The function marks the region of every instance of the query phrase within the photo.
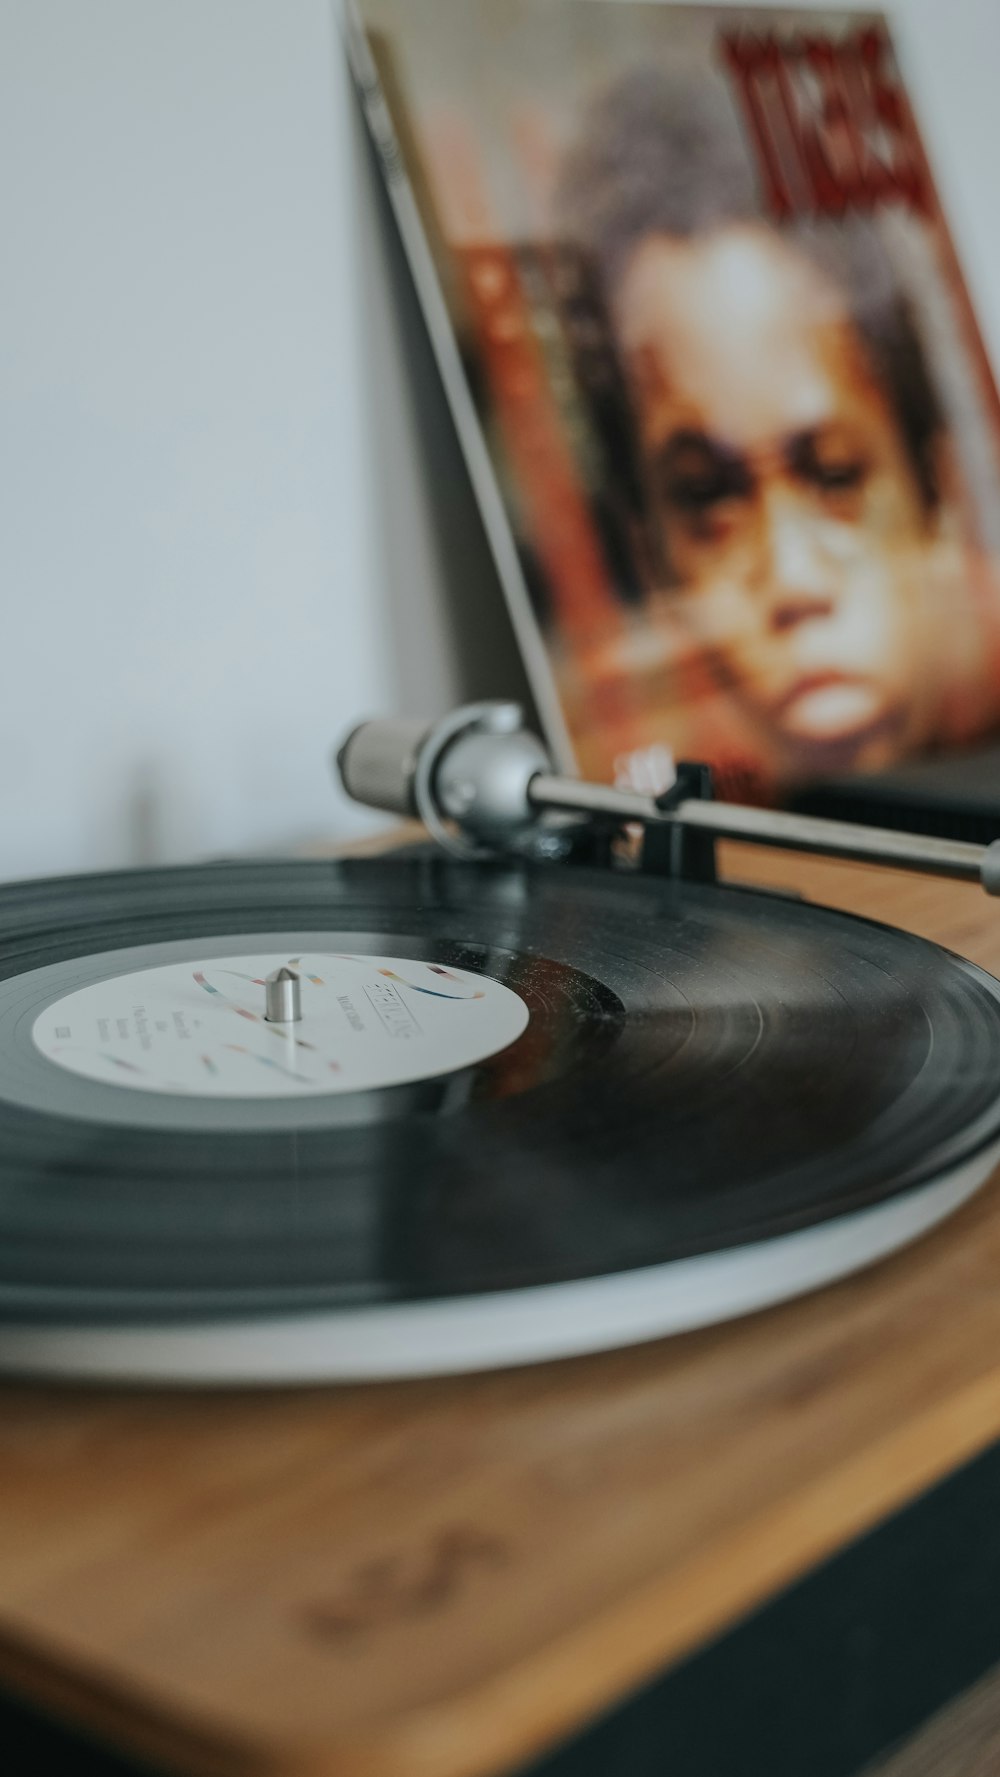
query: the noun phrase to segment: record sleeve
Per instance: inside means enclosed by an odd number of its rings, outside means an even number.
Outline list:
[[[553,0],[355,0],[349,37],[352,58],[549,741],[563,765],[640,790],[665,788],[678,758],[707,760],[726,798],[761,802],[801,793],[817,779],[876,773],[996,730],[1000,710],[1000,416],[996,387],[892,40],[881,13]]]

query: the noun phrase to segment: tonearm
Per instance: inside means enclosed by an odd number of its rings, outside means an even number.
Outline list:
[[[521,849],[554,816],[581,816],[606,833],[639,823],[643,831],[642,865],[701,880],[714,878],[714,840],[724,838],[827,855],[979,882],[987,894],[1000,895],[1000,840],[984,845],[714,800],[709,769],[702,765],[680,764],[675,782],[662,796],[653,797],[556,773],[542,741],[525,728],[519,705],[497,701],[464,705],[436,724],[392,719],[368,721],[352,729],[335,757],[341,782],[351,798],[388,812],[419,818],[447,851],[463,857],[486,857]]]

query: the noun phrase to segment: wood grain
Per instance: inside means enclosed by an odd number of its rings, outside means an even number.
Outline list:
[[[990,1673],[931,1719],[923,1728],[908,1738],[888,1757],[868,1767],[861,1777],[995,1777],[1000,1768],[1000,1670],[994,1668]]]
[[[0,1683],[197,1777],[259,1772],[290,1777],[475,1777],[516,1768],[988,1444],[1000,1433],[1000,1196],[994,1183],[939,1231],[863,1276],[736,1324],[626,1352],[474,1378],[296,1392],[194,1395],[7,1386],[0,1390]],[[746,881],[793,884],[821,900],[925,932],[1000,974],[1000,908],[974,888],[730,846],[726,868]]]

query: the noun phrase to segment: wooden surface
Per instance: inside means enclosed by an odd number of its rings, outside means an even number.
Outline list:
[[[483,1377],[299,1392],[190,1395],[8,1386],[0,1389],[0,1683],[192,1774],[281,1773],[285,1777],[466,1777],[515,1769],[981,1449],[1000,1433],[1000,1193],[994,1183],[940,1230],[863,1276],[739,1323],[626,1352]],[[1000,908],[974,888],[730,847],[727,867],[746,881],[796,883],[816,899],[872,914],[934,937],[1000,973]]]
[[[869,1767],[861,1777],[996,1777],[1000,1767],[1000,1671],[994,1669],[979,1682],[934,1717],[890,1756]]]

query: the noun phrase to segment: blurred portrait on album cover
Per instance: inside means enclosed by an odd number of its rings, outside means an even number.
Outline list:
[[[1000,402],[887,27],[879,14],[639,4],[626,0],[362,0],[358,11],[384,117],[383,161],[410,204],[460,358],[467,392],[463,436],[476,424],[516,551],[504,576],[534,683],[548,686],[576,763],[588,774],[656,791],[678,757],[709,760],[723,794],[766,801],[833,774],[880,771],[930,750],[964,746],[1000,725]]]

